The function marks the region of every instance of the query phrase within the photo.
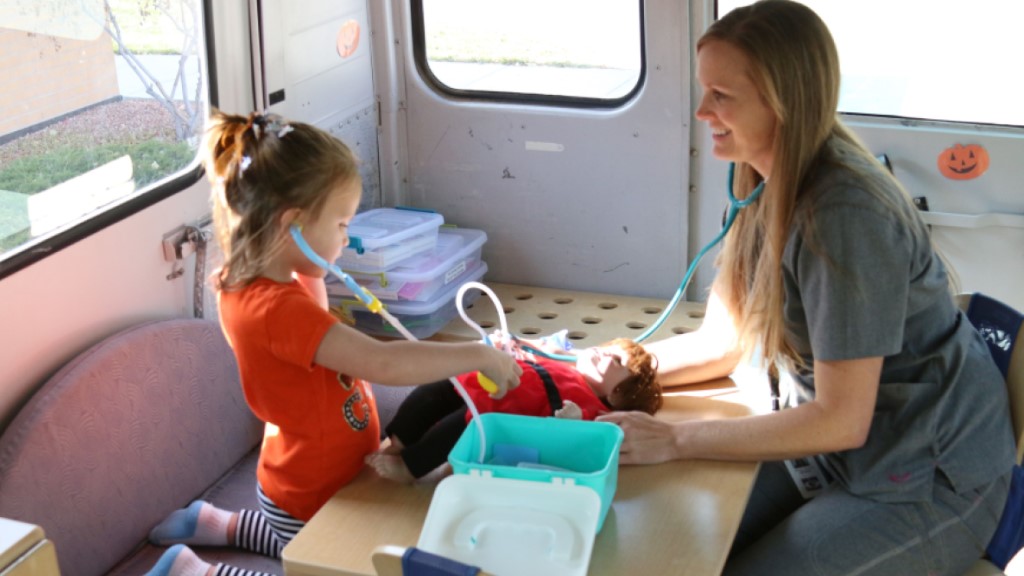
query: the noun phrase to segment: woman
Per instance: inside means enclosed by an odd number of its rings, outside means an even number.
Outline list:
[[[658,360],[660,381],[667,386],[724,377],[755,349],[769,366],[782,368],[792,376],[795,406],[767,414],[729,420],[664,422],[641,413],[613,413],[600,418],[620,425],[626,433],[620,461],[631,465],[687,457],[762,462],[725,574],[962,574],[982,553],[994,531],[1007,494],[1014,449],[1004,384],[981,339],[953,304],[944,267],[905,191],[836,117],[840,75],[836,48],[826,26],[810,9],[789,0],[766,0],[732,11],[712,26],[698,42],[697,76],[704,92],[696,116],[710,127],[716,157],[736,163],[735,196],[745,199],[763,184],[762,196],[740,212],[723,246],[701,329],[647,346]],[[806,500],[785,466],[786,459],[819,465],[825,489]]]

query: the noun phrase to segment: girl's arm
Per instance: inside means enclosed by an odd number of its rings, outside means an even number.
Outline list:
[[[505,391],[517,387],[522,370],[512,357],[501,351],[476,342],[456,343],[399,340],[383,341],[372,338],[351,327],[338,323],[328,330],[316,352],[315,363],[333,370],[382,385],[402,386],[415,385],[437,381],[468,372],[481,371],[500,387],[495,397],[501,397]]]
[[[708,300],[704,318],[699,329],[694,332],[678,335],[643,347],[657,358],[658,376],[662,386],[684,385],[726,377],[735,369],[742,357],[742,351],[739,346],[733,317],[713,288]]]
[[[883,358],[873,357],[844,361],[814,361],[816,399],[796,407],[761,415],[739,418],[669,422],[657,419],[641,412],[613,412],[597,419],[619,424],[625,432],[620,459],[622,463],[647,464],[679,459],[707,459],[745,461],[779,460],[858,448],[866,441],[874,413]]]

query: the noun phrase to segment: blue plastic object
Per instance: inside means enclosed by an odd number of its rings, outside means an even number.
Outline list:
[[[304,239],[298,226],[293,224],[290,228],[290,233],[297,246],[310,261],[339,278],[370,311],[378,314],[382,306],[378,299],[337,266],[328,262],[314,251]]]
[[[540,463],[539,452],[537,448],[512,444],[494,444],[492,451],[493,455],[488,463],[493,465],[516,466],[524,463],[535,464]]]
[[[475,576],[480,572],[479,568],[413,547],[409,547],[403,554],[402,561],[403,576]]]

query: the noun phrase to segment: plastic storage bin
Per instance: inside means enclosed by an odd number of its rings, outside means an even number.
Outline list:
[[[379,208],[357,214],[349,224],[348,233],[351,239],[350,246],[346,247],[336,263],[345,271],[374,273],[388,269],[415,255],[432,251],[436,246],[438,231],[444,220],[442,215],[437,213],[393,208]]]
[[[432,299],[426,302],[418,302],[381,299],[381,301],[395,318],[418,339],[428,338],[439,331],[458,315],[455,298],[461,285],[467,282],[481,280],[487,270],[486,262],[481,261],[451,282]],[[330,303],[336,314],[365,333],[373,335],[401,338],[401,333],[380,315],[372,313],[353,297],[337,299],[331,296]],[[473,289],[466,292],[463,305],[472,304],[480,295],[480,290]]]
[[[483,230],[452,228],[441,228],[437,237],[435,250],[407,258],[399,265],[382,272],[371,274],[348,270],[349,273],[380,299],[428,302],[442,289],[478,264],[481,258],[482,247],[488,237]],[[350,296],[350,291],[339,281],[329,282],[329,293]]]
[[[471,422],[450,453],[448,458],[456,474],[474,474],[487,477],[581,486],[592,489],[600,498],[601,506],[596,531],[600,531],[616,491],[619,451],[624,436],[620,427],[610,423],[494,413],[485,413],[480,416],[484,430],[485,450],[483,464],[480,460],[480,439],[477,425]],[[527,462],[523,464],[495,463],[495,453],[512,447],[512,452],[533,452],[537,457],[536,462]]]

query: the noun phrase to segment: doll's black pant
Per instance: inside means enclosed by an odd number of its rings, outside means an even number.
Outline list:
[[[401,404],[392,420],[384,430],[389,437],[397,437],[405,447],[400,455],[411,474],[418,479],[446,462],[449,454],[467,426],[466,415],[467,406],[450,381],[446,380],[417,386]]]

